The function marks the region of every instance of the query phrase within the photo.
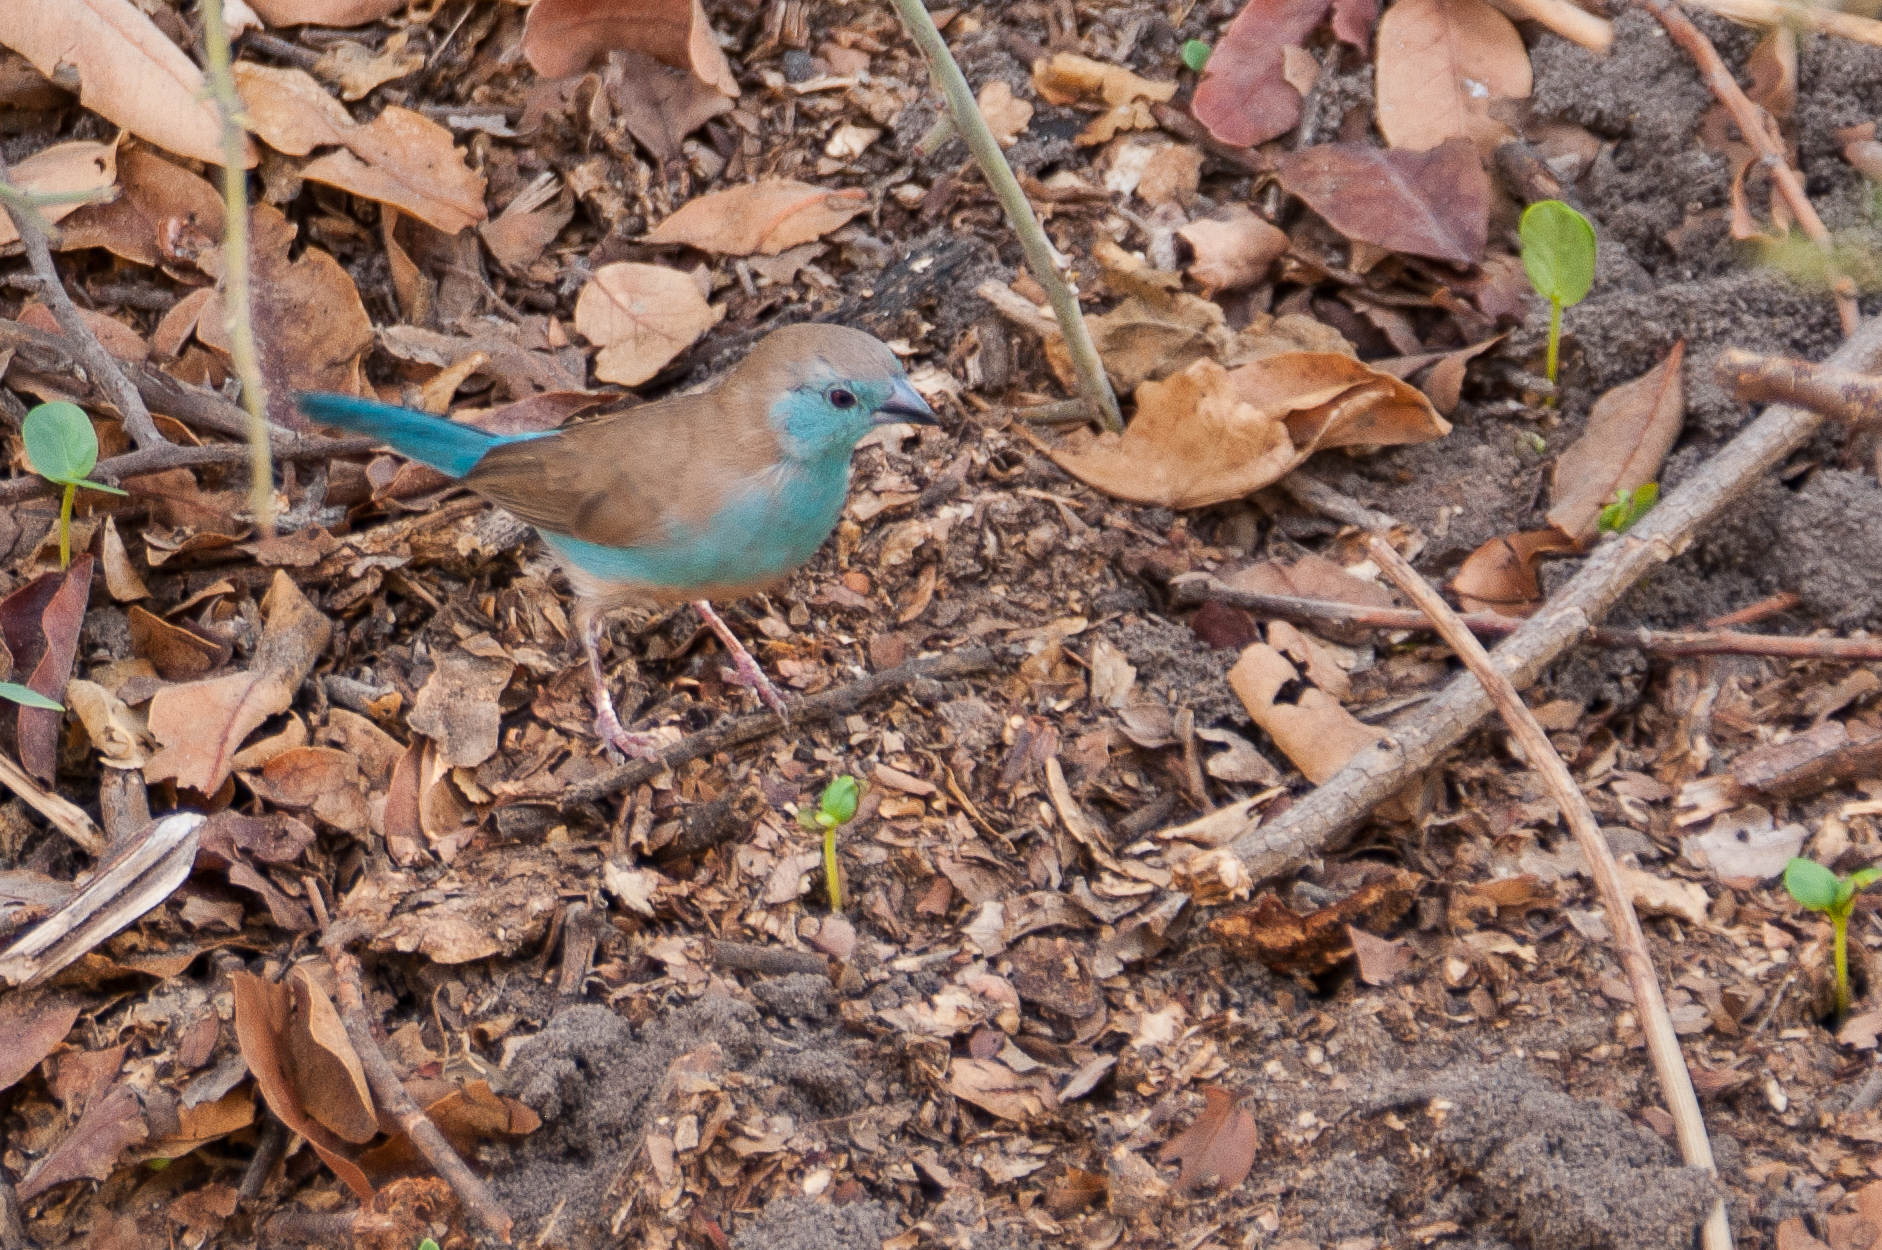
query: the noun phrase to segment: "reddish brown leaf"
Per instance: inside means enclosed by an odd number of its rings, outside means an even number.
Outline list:
[[[1370,47],[1373,28],[1378,18],[1379,8],[1378,0],[1333,0],[1332,27],[1337,38],[1364,52]]]
[[[1487,238],[1490,184],[1471,143],[1456,138],[1428,152],[1389,151],[1362,144],[1323,145],[1276,157],[1276,170],[1281,183],[1347,238],[1395,251],[1468,265],[1481,258]]]
[[[651,243],[682,243],[709,252],[733,256],[775,255],[788,248],[811,241],[839,227],[869,207],[868,196],[859,189],[832,189],[788,179],[768,179],[707,193],[688,201],[646,236]]]
[[[740,90],[699,0],[580,0],[538,0],[527,18],[522,51],[539,74],[551,79],[579,73],[606,52],[619,49],[643,53],[662,63],[688,71],[726,96],[738,97]]]
[[[1205,1188],[1236,1189],[1246,1178],[1252,1168],[1257,1142],[1256,1126],[1252,1113],[1242,1106],[1234,1094],[1217,1086],[1204,1086],[1205,1109],[1184,1133],[1165,1144],[1158,1155],[1161,1162],[1181,1160],[1180,1184],[1186,1189]]]
[[[30,1072],[63,1040],[76,1020],[79,1007],[77,1000],[46,992],[15,992],[0,998],[0,1091],[4,1091]]]
[[[1610,390],[1595,403],[1582,436],[1565,450],[1555,467],[1552,485],[1553,504],[1547,519],[1580,545],[1588,545],[1598,534],[1598,513],[1622,491],[1630,491],[1654,479],[1678,435],[1685,415],[1681,368],[1686,344],[1681,339],[1662,362],[1644,376]]]
[[[1249,0],[1222,36],[1211,53],[1193,99],[1192,113],[1217,140],[1237,146],[1254,146],[1283,134],[1298,124],[1303,97],[1283,76],[1283,47],[1303,44],[1327,12],[1329,0]]]
[[[1527,51],[1513,23],[1483,0],[1398,0],[1379,24],[1376,81],[1378,126],[1392,148],[1425,151],[1459,138],[1488,144],[1508,134],[1507,128],[1489,117],[1489,105],[1497,99],[1519,99],[1529,95],[1533,81]]]
[[[18,1184],[17,1193],[26,1202],[57,1185],[77,1179],[103,1180],[111,1174],[123,1149],[144,1139],[148,1133],[137,1094],[126,1084],[113,1084],[104,1093],[91,1097],[73,1130]]]
[[[90,555],[79,555],[65,572],[44,573],[0,601],[0,634],[12,659],[13,679],[46,696],[59,701],[71,673],[91,583],[93,560]],[[20,761],[27,771],[49,785],[54,778],[63,713],[47,709],[18,707],[17,728]]]
[[[1486,542],[1467,558],[1453,579],[1452,588],[1466,611],[1491,610],[1506,616],[1528,616],[1540,606],[1542,599],[1537,567],[1541,554],[1574,550],[1574,543],[1554,528],[1499,537]]]
[[[235,1030],[241,1054],[271,1110],[291,1129],[306,1138],[320,1157],[362,1201],[371,1202],[374,1190],[365,1175],[348,1155],[345,1142],[307,1113],[297,1091],[285,1038],[290,1025],[292,995],[287,986],[271,984],[260,977],[239,970],[232,978]]]

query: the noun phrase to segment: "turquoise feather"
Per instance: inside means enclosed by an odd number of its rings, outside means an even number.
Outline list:
[[[499,436],[434,415],[365,399],[335,394],[304,394],[297,397],[301,411],[317,424],[339,427],[383,440],[393,451],[455,477],[464,477],[491,448],[539,435]]]

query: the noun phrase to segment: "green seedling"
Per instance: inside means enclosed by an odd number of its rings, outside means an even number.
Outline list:
[[[1518,454],[1525,450],[1539,456],[1546,454],[1547,448],[1547,441],[1541,434],[1532,430],[1523,430],[1517,432],[1516,439]]]
[[[1847,921],[1853,909],[1856,894],[1882,877],[1882,868],[1865,868],[1841,879],[1830,870],[1807,858],[1795,857],[1790,860],[1784,872],[1784,884],[1791,896],[1805,908],[1825,913],[1832,922],[1834,937],[1835,1013],[1839,1019],[1848,1012],[1851,1000],[1847,969]]]
[[[1522,216],[1520,226],[1523,265],[1535,290],[1550,301],[1551,312],[1546,361],[1546,376],[1552,387],[1557,379],[1560,332],[1563,309],[1579,303],[1589,292],[1594,278],[1597,242],[1593,227],[1583,215],[1559,200],[1542,200],[1531,205]],[[1547,402],[1552,406],[1555,401],[1552,395]]]
[[[1192,39],[1184,43],[1180,55],[1183,64],[1192,71],[1198,73],[1202,72],[1210,56],[1212,50],[1209,44],[1201,40]]]
[[[96,465],[99,450],[96,435],[86,414],[75,404],[61,401],[38,405],[28,413],[22,428],[26,453],[34,471],[49,482],[63,487],[59,526],[61,569],[70,567],[70,519],[77,490],[82,487],[124,496],[127,491],[85,479]]]
[[[823,858],[829,902],[833,913],[843,909],[842,889],[836,852],[836,830],[855,817],[861,794],[860,785],[854,777],[844,775],[834,779],[824,788],[815,812],[800,812],[799,819],[804,828],[813,832],[821,830],[823,835]]]
[[[1657,502],[1659,491],[1658,483],[1648,482],[1631,491],[1617,490],[1614,501],[1601,509],[1597,516],[1597,527],[1600,532],[1624,533],[1642,518]]]
[[[427,1237],[423,1239],[418,1243],[417,1250],[440,1250],[438,1243],[432,1238]]]

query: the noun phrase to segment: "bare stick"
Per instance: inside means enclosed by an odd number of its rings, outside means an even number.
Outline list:
[[[1385,575],[1424,612],[1447,643],[1482,686],[1557,803],[1584,856],[1614,932],[1616,951],[1625,969],[1656,1073],[1673,1119],[1685,1163],[1716,1174],[1704,1121],[1631,898],[1623,887],[1611,849],[1575,779],[1518,692],[1466,626],[1440,596],[1384,538],[1375,534],[1368,540],[1368,550]],[[1716,1203],[1702,1230],[1705,1250],[1731,1250],[1732,1237],[1722,1199]]]
[[[1055,252],[978,107],[971,90],[922,0],[891,0],[926,61],[932,78],[942,91],[955,124],[1009,220],[1034,275],[1046,291],[1073,362],[1084,397],[1094,406],[1106,430],[1122,431],[1123,423],[1117,399],[1085,325],[1076,295],[1058,270]]]
[[[161,446],[143,449],[99,462],[92,471],[93,478],[115,485],[129,478],[178,467],[239,463],[252,460],[249,448],[228,443],[191,446],[166,443]],[[339,440],[309,438],[285,450],[282,458],[300,461],[325,459],[338,455],[360,454],[382,445],[378,440],[365,437]],[[62,488],[33,474],[0,481],[0,505],[56,494]]]
[[[223,300],[232,364],[242,386],[242,403],[249,416],[250,482],[250,509],[261,538],[274,534],[274,490],[266,407],[267,397],[253,331],[248,225],[246,136],[241,120],[243,107],[234,85],[230,44],[221,0],[203,0],[206,79],[220,117],[224,159]]]
[[[336,975],[338,1005],[349,1039],[359,1058],[378,1106],[391,1115],[415,1147],[478,1221],[504,1242],[509,1244],[512,1220],[406,1090],[374,1038],[363,995],[359,959],[344,948],[339,926],[335,926],[321,942]]]
[[[1823,419],[1803,409],[1773,404],[1624,534],[1603,539],[1573,578],[1494,652],[1497,665],[1519,689],[1535,682],[1545,668],[1578,642],[1623,594],[1684,549],[1708,523],[1813,436]],[[1429,703],[1418,724],[1395,730],[1354,755],[1344,768],[1270,822],[1248,818],[1231,843],[1190,857],[1177,869],[1178,889],[1204,899],[1246,894],[1257,880],[1290,873],[1337,847],[1382,802],[1398,793],[1415,777],[1434,766],[1493,709],[1479,682],[1462,674]],[[1882,318],[1871,318],[1826,362],[1835,367],[1863,371],[1882,363]]]
[[[1610,48],[1614,39],[1612,23],[1566,0],[1495,0],[1496,6],[1516,18],[1533,20],[1553,32],[1598,54],[1605,54]]]
[[[1697,7],[1738,21],[1761,25],[1790,25],[1806,30],[1833,35],[1874,46],[1882,46],[1882,23],[1870,18],[1840,11],[1823,4],[1807,3],[1790,3],[1785,0],[1689,0]]]
[[[1831,285],[1845,335],[1854,334],[1860,320],[1853,280],[1836,270],[1832,239],[1805,192],[1801,177],[1788,163],[1780,140],[1766,124],[1769,114],[1749,100],[1709,39],[1691,22],[1675,0],[1640,0],[1665,26],[1670,36],[1693,57],[1708,87],[1731,114],[1745,141],[1754,147],[1804,233],[1824,253],[1831,277]]]
[[[9,757],[0,752],[0,783],[37,811],[70,840],[96,859],[107,850],[107,840],[86,812],[62,797],[44,788]]]
[[[1726,631],[1664,631],[1644,629],[1593,628],[1583,640],[1591,646],[1615,650],[1631,649],[1661,655],[1735,654],[1857,662],[1882,660],[1882,638],[1851,639],[1742,634]],[[1427,630],[1431,627],[1424,614],[1415,611],[1273,595],[1232,589],[1208,577],[1192,575],[1172,584],[1174,602],[1180,607],[1211,601],[1293,621],[1381,630]],[[1459,617],[1476,636],[1501,639],[1519,631],[1524,621],[1487,612]]]
[[[57,274],[40,215],[8,196],[3,203],[15,226],[35,276],[42,299],[74,346],[86,373],[101,386],[119,412],[125,432],[140,449],[165,445],[167,441],[157,430],[141,397],[80,315]],[[7,181],[9,173],[4,157],[0,155],[0,184]]]
[[[1809,409],[1831,419],[1858,425],[1882,421],[1882,377],[1834,369],[1797,359],[1767,356],[1730,348],[1721,354],[1715,370],[1721,381],[1731,384],[1736,400],[1749,403],[1782,402]]]

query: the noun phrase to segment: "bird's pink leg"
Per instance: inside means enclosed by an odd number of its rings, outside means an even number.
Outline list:
[[[729,627],[706,599],[692,602],[693,607],[725,646],[736,667],[736,674],[729,674],[736,683],[752,688],[764,703],[788,722],[788,713],[783,697]]]
[[[590,669],[593,701],[596,709],[595,731],[603,744],[629,758],[648,759],[661,759],[660,745],[652,735],[629,732],[620,722],[609,691],[598,650],[602,614],[597,612],[581,625],[582,643]]]

